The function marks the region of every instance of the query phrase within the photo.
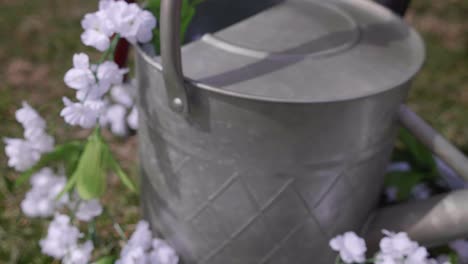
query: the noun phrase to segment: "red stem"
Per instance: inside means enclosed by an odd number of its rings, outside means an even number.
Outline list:
[[[127,63],[130,45],[129,44],[125,39],[121,38],[117,44],[114,56],[114,60],[118,65],[121,69],[127,66]],[[133,3],[136,1],[134,0],[124,0],[129,3]],[[127,76],[125,76],[126,80]]]

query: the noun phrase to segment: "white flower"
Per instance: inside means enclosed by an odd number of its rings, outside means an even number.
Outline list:
[[[100,51],[104,51],[108,49],[110,45],[110,41],[109,37],[97,30],[87,30],[82,33],[81,38],[82,41],[85,45],[94,47],[98,50]]]
[[[110,124],[110,128],[113,134],[121,136],[123,136],[127,134],[127,126],[125,118],[126,118],[126,108],[120,105],[116,104],[109,107],[106,112],[106,119],[109,124]]]
[[[341,258],[345,263],[362,262],[365,260],[365,253],[367,249],[364,240],[358,236],[353,232],[347,232],[342,235],[337,236],[330,241],[330,247],[334,250],[339,252]]]
[[[147,42],[151,40],[152,36],[152,31],[156,25],[156,19],[150,12],[143,10],[136,4],[129,4],[123,1],[117,1],[112,4],[107,6],[106,11],[109,15],[108,16],[112,21],[115,31],[128,40],[130,43],[135,44],[138,42]]]
[[[168,245],[165,241],[158,239],[154,239],[153,242],[153,249],[150,253],[149,258],[150,259],[150,263],[167,264],[176,264],[179,262],[179,258],[176,253],[174,249]]]
[[[148,11],[146,10],[142,10],[138,16],[134,25],[137,29],[136,37],[136,41],[143,43],[149,42],[152,38],[153,37],[152,32],[153,30],[156,26],[156,20],[154,16]]]
[[[84,200],[80,201],[76,212],[75,211],[75,215],[79,220],[87,222],[98,216],[102,214],[103,210],[103,209],[99,201],[100,200],[93,199],[95,200],[90,200],[86,201]],[[73,205],[70,207],[74,207]]]
[[[392,256],[379,253],[376,257],[376,264],[400,264],[400,261],[395,260]]]
[[[124,253],[126,254],[122,254],[120,259],[115,262],[115,264],[148,264],[148,255],[143,248],[139,247],[132,247],[134,248],[130,248]],[[156,264],[160,264],[158,263],[153,263]]]
[[[111,85],[121,85],[125,74],[128,73],[128,69],[119,69],[119,67],[115,62],[111,61],[106,61],[104,62],[98,66],[97,71],[97,77],[99,81],[99,88],[101,91],[102,95],[108,91]]]
[[[58,201],[56,199],[58,194],[62,191],[66,184],[66,180],[65,176],[56,176],[51,169],[46,167],[42,169],[31,177],[30,181],[32,186],[31,190],[26,193],[26,197],[21,203],[21,208],[24,214],[30,217],[48,217],[53,215],[57,209],[63,206],[68,200],[68,195],[64,194]]]
[[[411,193],[414,198],[418,200],[422,200],[427,199],[431,196],[432,192],[432,191],[429,186],[425,183],[419,183],[412,188]]]
[[[76,248],[78,239],[83,236],[78,229],[70,224],[70,218],[66,215],[56,214],[53,220],[50,224],[48,228],[48,232],[46,238],[41,239],[39,243],[43,254],[51,256],[57,259],[60,259],[66,256],[70,249]]]
[[[94,47],[100,51],[104,51],[108,49],[110,45],[110,37],[114,34],[112,22],[108,17],[108,15],[105,10],[100,10],[94,13],[86,14],[81,22],[82,27],[85,31],[82,33],[81,38],[82,41],[85,45]],[[104,7],[110,3],[100,3],[100,6]]]
[[[69,251],[64,258],[62,262],[64,264],[88,264],[91,258],[91,254],[94,248],[93,244],[91,241],[87,241],[81,245],[78,245],[70,249]]]
[[[143,220],[139,221],[134,232],[130,238],[127,244],[127,247],[140,247],[144,249],[144,250],[148,250],[151,246],[152,240],[152,234],[149,225],[149,223]]]
[[[131,89],[135,88],[132,85],[128,84],[122,84],[120,85],[116,85],[112,88],[110,93],[112,100],[128,108],[132,107],[134,103],[133,101],[133,97],[131,93]]]
[[[4,143],[6,144],[5,151],[9,159],[8,162],[8,166],[13,168],[18,171],[22,172],[27,170],[33,166],[38,162],[42,154],[38,150],[34,149],[32,145],[29,142],[22,139],[17,139],[5,138]]]
[[[411,165],[407,162],[393,162],[387,167],[387,171],[390,172],[405,172],[411,170]]]
[[[46,125],[45,120],[38,114],[36,110],[31,107],[28,103],[24,102],[22,104],[22,108],[18,109],[15,114],[16,120],[20,123],[21,123],[27,133],[30,130],[41,130],[45,129]]]
[[[391,186],[386,188],[385,189],[384,193],[387,201],[390,202],[395,202],[397,200],[398,194],[398,190],[395,186]]]
[[[121,252],[120,259],[115,263],[117,264],[176,264],[179,262],[179,258],[173,248],[170,247],[165,241],[158,239],[152,240],[152,234],[148,222],[142,220],[138,223],[134,232]]]
[[[127,118],[127,122],[130,128],[137,130],[138,128],[138,109],[135,107],[133,107],[130,113]]]
[[[22,124],[25,130],[24,135],[31,147],[36,150],[40,153],[48,152],[52,150],[54,145],[54,138],[47,134],[45,131],[46,124],[44,119],[38,114],[38,112],[25,102],[23,102],[22,107],[16,111],[16,118],[18,122]]]
[[[110,4],[111,4],[115,1],[113,0],[100,0],[99,3],[99,10],[104,10],[108,8]]]
[[[390,256],[396,259],[401,259],[405,256],[407,256],[411,254],[417,250],[419,246],[417,243],[409,239],[407,233],[402,232],[398,233],[390,232],[384,229],[383,233],[386,235],[380,242],[380,249],[382,254]]]
[[[404,262],[404,264],[426,264],[430,261],[426,258],[428,257],[428,253],[426,248],[422,247],[419,247],[407,256]]]
[[[33,148],[39,152],[42,153],[50,152],[54,149],[54,145],[55,141],[53,137],[49,135],[44,131],[38,130],[29,130],[25,135],[25,136],[32,148]]]
[[[96,86],[96,80],[94,75],[90,68],[89,59],[87,55],[83,53],[73,55],[73,68],[68,71],[65,75],[64,80],[67,85],[71,88],[78,90],[88,90],[95,86]]]
[[[64,96],[63,101],[66,107],[61,111],[60,116],[64,117],[65,121],[71,125],[78,125],[84,128],[91,128],[95,126],[98,118],[105,106],[105,102],[96,100],[97,101],[88,100],[84,102],[76,102],[74,103]]]

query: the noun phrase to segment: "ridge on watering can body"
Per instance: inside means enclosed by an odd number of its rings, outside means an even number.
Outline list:
[[[189,81],[200,88],[245,98],[269,101],[297,103],[329,102],[355,99],[379,93],[403,84],[418,72],[424,60],[425,52],[424,45],[418,33],[408,26],[398,17],[388,10],[367,0],[286,0],[246,19],[214,33],[208,33],[201,36],[201,40],[189,43],[182,48],[182,58],[184,74]]]

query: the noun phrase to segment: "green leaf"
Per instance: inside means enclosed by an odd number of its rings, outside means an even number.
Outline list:
[[[73,174],[69,179],[63,190],[59,193],[55,199],[58,200],[66,193],[70,192],[75,185],[77,181],[77,174]]]
[[[451,252],[449,255],[449,260],[451,264],[457,264],[459,263],[458,258],[458,254],[455,252]]]
[[[14,190],[15,185],[14,181],[10,179],[5,175],[3,175],[4,182],[6,187],[9,192],[13,192]]]
[[[181,43],[185,42],[186,33],[189,26],[196,12],[196,7],[200,4],[206,0],[183,0],[182,8],[181,13],[181,22],[180,35]],[[160,14],[161,4],[160,0],[150,0],[147,2],[146,9],[148,10],[156,17],[159,22],[160,20]],[[152,40],[154,48],[156,54],[160,54],[160,33],[158,27],[153,30],[153,40]]]
[[[72,177],[76,177],[77,180],[76,185],[78,192],[81,198],[86,200],[98,198],[104,194],[106,189],[106,176],[104,164],[106,157],[106,148],[105,144],[100,137],[99,129],[96,130],[89,138],[79,162],[77,168]]]
[[[16,179],[15,183],[15,187],[21,186],[23,184],[28,181],[31,176],[36,172],[42,168],[49,165],[54,162],[62,161],[67,158],[70,153],[81,152],[83,147],[83,143],[79,141],[71,141],[61,145],[57,145],[54,150],[48,153],[43,154],[40,160],[30,169],[24,172]]]
[[[109,151],[111,150],[108,150],[108,161],[107,159],[108,167],[113,171],[114,171],[121,181],[127,188],[133,192],[136,192],[137,190],[135,185],[128,175],[125,173],[119,164]]]
[[[114,262],[117,258],[116,256],[104,256],[106,257],[102,257],[95,262],[92,263],[94,264],[113,264]]]
[[[392,172],[387,174],[385,181],[385,186],[389,187],[392,186],[397,188],[398,192],[397,197],[398,201],[402,201],[408,199],[414,186],[421,182],[425,178],[424,174],[418,172],[410,171],[406,171],[404,172]]]
[[[407,149],[410,155],[408,160],[411,164],[414,169],[416,169],[427,172],[426,177],[433,179],[438,175],[437,171],[437,167],[432,154],[425,146],[421,143],[406,129],[401,129],[400,133],[400,137],[399,137],[401,141]]]
[[[65,171],[66,175],[69,177],[71,177],[75,171],[77,167],[83,150],[81,150],[69,154],[64,161]]]

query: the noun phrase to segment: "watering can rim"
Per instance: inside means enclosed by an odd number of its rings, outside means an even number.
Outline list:
[[[255,94],[244,91],[238,91],[231,89],[226,89],[200,81],[194,80],[181,72],[178,74],[182,80],[179,80],[181,86],[189,85],[194,87],[221,95],[250,100],[275,103],[297,104],[320,103],[329,103],[356,100],[387,92],[393,89],[401,86],[409,82],[420,70],[424,64],[426,52],[425,44],[420,34],[403,20],[398,16],[381,6],[370,1],[358,0],[340,0],[344,2],[356,3],[368,5],[381,11],[388,15],[392,20],[402,24],[408,29],[408,34],[413,38],[406,43],[415,47],[413,49],[417,52],[412,60],[414,63],[404,75],[403,77],[390,84],[387,84],[377,89],[355,92],[349,95],[338,94],[334,96],[327,96],[319,98],[315,98],[311,96],[301,97],[290,97],[282,98],[278,96],[272,96]],[[135,45],[138,53],[142,56],[142,58],[164,75],[163,68],[164,60],[158,62],[158,56],[151,56],[144,44]],[[186,44],[181,48],[177,47],[173,49],[183,50],[188,47],[194,42]],[[185,93],[191,88],[183,89],[183,86],[178,93],[180,94]],[[163,39],[164,35],[161,35],[162,45],[168,38]],[[166,89],[170,90],[172,85],[166,84]],[[163,15],[161,18],[161,26],[164,25]],[[167,63],[166,59],[166,65],[170,66],[171,62]],[[171,64],[178,64],[175,61]],[[210,44],[200,41],[204,44]],[[166,42],[166,47],[169,45]],[[206,34],[209,36],[212,34]]]
[[[364,94],[359,94],[353,97],[322,100],[305,100],[283,99],[273,97],[254,95],[220,88],[198,81],[192,79],[184,75],[184,83],[197,88],[220,95],[232,97],[240,99],[256,101],[268,103],[296,104],[298,105],[316,103],[337,103],[358,100],[387,92],[393,89],[404,85],[412,80],[411,78],[395,84],[378,91],[374,91]],[[145,50],[144,44],[133,45],[139,55],[149,64],[155,68],[159,72],[163,75],[163,65],[156,59],[160,56],[151,57]],[[419,65],[410,76],[415,76],[425,64],[424,58]],[[425,54],[425,50],[423,50],[422,54]],[[424,49],[425,49],[425,45],[423,45]]]

